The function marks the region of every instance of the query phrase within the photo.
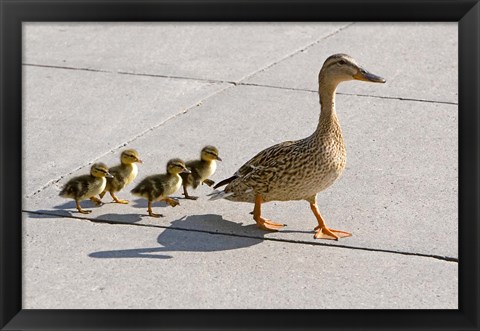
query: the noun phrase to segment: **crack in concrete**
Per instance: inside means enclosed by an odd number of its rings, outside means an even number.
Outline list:
[[[160,127],[166,124],[167,122],[185,114],[192,109],[200,106],[205,100],[226,90],[233,86],[225,86],[209,94],[197,101],[192,105],[185,108],[179,112],[174,114],[157,124],[139,133],[113,148],[90,161],[74,169],[69,172],[49,181],[40,188],[29,194],[25,195],[25,198],[30,198],[36,195],[51,186],[56,184],[66,177],[71,175],[76,172],[92,164],[101,158],[109,154],[113,153],[126,146],[135,140]]]
[[[83,220],[95,223],[115,225],[134,226],[153,228],[158,228],[179,231],[197,232],[202,233],[253,239],[280,242],[296,244],[303,244],[317,246],[333,247],[347,249],[382,253],[429,258],[437,259],[442,261],[458,263],[458,258],[447,256],[432,254],[418,253],[405,251],[401,251],[377,248],[373,248],[336,244],[331,244],[323,242],[314,242],[302,240],[295,240],[280,238],[271,238],[259,237],[251,235],[230,233],[221,232],[196,229],[190,229],[172,226],[166,226],[149,224],[120,222],[109,220],[103,220],[98,218],[94,218],[75,216],[59,215],[54,213],[38,212],[36,211],[22,210],[22,212],[38,215],[44,215],[61,218],[67,218]]]
[[[299,53],[303,52],[308,49],[316,45],[320,42],[325,40],[335,35],[351,26],[355,24],[355,22],[353,22],[341,27],[334,31],[322,37],[299,49],[298,49],[276,61],[262,68],[257,70],[252,73],[248,74],[239,80],[238,83],[247,79],[274,66],[274,65],[278,64],[283,61],[292,57]]]

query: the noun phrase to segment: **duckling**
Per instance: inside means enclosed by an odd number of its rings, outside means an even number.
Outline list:
[[[133,181],[136,177],[138,173],[138,169],[136,163],[144,163],[140,158],[139,160],[138,152],[133,149],[129,149],[123,151],[120,158],[121,164],[117,166],[110,168],[109,171],[113,176],[113,178],[107,179],[107,183],[104,191],[100,193],[100,198],[101,200],[108,190],[115,203],[128,204],[129,200],[121,200],[116,197],[115,192],[118,192]]]
[[[76,207],[80,213],[87,214],[91,212],[91,210],[85,210],[81,208],[80,201],[87,199],[89,199],[97,205],[101,205],[103,203],[97,198],[95,196],[101,193],[105,189],[107,180],[105,178],[114,178],[109,172],[108,167],[103,163],[96,163],[92,165],[89,175],[84,175],[72,178],[65,184],[59,195],[61,197],[74,199],[76,203]]]
[[[192,186],[195,190],[201,182],[211,187],[215,182],[209,178],[215,171],[217,166],[215,161],[223,161],[218,155],[219,153],[217,148],[213,146],[209,145],[204,147],[203,147],[201,151],[200,160],[191,160],[186,162],[186,166],[191,172],[190,174],[184,173],[181,174],[184,193],[183,194],[187,199],[195,200],[199,198],[195,196],[190,196],[187,191],[187,187]]]
[[[164,201],[173,207],[179,205],[179,201],[168,197],[170,195],[176,192],[180,187],[182,183],[182,179],[179,173],[191,173],[186,167],[185,164],[181,159],[176,158],[168,161],[167,166],[167,173],[165,174],[152,175],[145,178],[133,189],[131,191],[132,194],[148,199],[148,210],[149,216],[156,217],[163,217],[163,215],[153,213],[152,208],[152,202],[157,201]]]
[[[320,71],[318,77],[321,112],[316,130],[309,137],[295,141],[287,141],[270,147],[260,152],[240,167],[234,175],[218,183],[214,188],[226,185],[223,191],[214,191],[210,200],[224,198],[231,201],[254,202],[253,218],[261,229],[272,231],[276,231],[285,226],[262,217],[260,204],[271,201],[306,200],[318,222],[314,230],[314,238],[337,240],[340,238],[352,236],[348,232],[331,229],[327,226],[318,209],[317,202],[317,193],[324,190],[334,183],[344,170],[346,163],[346,150],[339,121],[335,109],[335,95],[338,84],[344,81],[357,80],[378,83],[385,83],[385,79],[368,72],[364,69],[351,57],[345,54],[336,54],[327,58]]]

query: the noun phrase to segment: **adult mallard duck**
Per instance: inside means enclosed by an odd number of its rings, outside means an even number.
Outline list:
[[[116,203],[128,204],[128,200],[118,199],[115,194],[115,192],[118,192],[133,181],[136,177],[138,173],[138,168],[135,163],[144,163],[139,157],[138,152],[134,149],[129,149],[123,151],[120,156],[121,164],[110,168],[109,171],[113,178],[107,179],[107,183],[104,191],[100,193],[100,199],[102,199],[106,192],[109,192],[111,196]]]
[[[152,204],[155,201],[164,201],[173,207],[179,205],[178,201],[169,197],[179,189],[182,183],[182,179],[179,174],[183,172],[190,173],[190,172],[186,167],[184,162],[180,159],[171,159],[167,164],[167,174],[162,174],[152,175],[145,178],[134,188],[131,190],[131,194],[142,197],[148,200],[148,212],[150,217],[163,217],[162,214],[153,213]]]
[[[105,189],[106,183],[106,177],[110,178],[114,177],[109,173],[108,167],[103,163],[96,163],[92,165],[89,175],[84,175],[72,178],[66,183],[59,194],[61,197],[74,199],[76,203],[76,207],[79,212],[85,214],[89,213],[92,211],[82,209],[79,202],[86,199],[93,201],[96,205],[100,205],[102,202],[97,198],[95,196],[101,193]]]
[[[218,183],[214,188],[226,185],[223,191],[213,191],[211,200],[222,198],[233,201],[249,202],[254,203],[253,217],[259,227],[265,230],[276,231],[282,228],[285,224],[278,224],[261,216],[261,203],[272,201],[305,200],[310,203],[310,207],[318,222],[318,226],[314,228],[315,233],[314,238],[318,238],[338,240],[338,238],[352,236],[347,232],[328,228],[317,207],[317,193],[326,189],[340,176],[345,167],[346,161],[346,150],[339,121],[335,111],[335,96],[337,87],[342,81],[357,80],[379,83],[385,83],[384,79],[368,72],[357,64],[353,58],[345,54],[335,54],[326,59],[318,75],[321,112],[317,128],[309,137],[295,141],[288,141],[274,145],[260,152],[241,167],[233,176]]]
[[[208,178],[215,172],[216,168],[216,161],[222,161],[218,154],[219,154],[218,149],[213,146],[209,145],[202,148],[199,160],[191,160],[186,162],[186,167],[192,172],[189,174],[185,173],[181,173],[183,189],[184,191],[183,195],[184,195],[186,199],[196,200],[198,197],[189,195],[187,189],[188,185],[196,189],[201,183],[210,186],[214,185],[214,181]]]

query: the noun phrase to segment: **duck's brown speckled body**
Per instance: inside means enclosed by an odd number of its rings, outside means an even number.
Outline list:
[[[231,177],[218,183],[215,188],[226,185],[225,190],[214,192],[212,199],[223,198],[229,200],[255,203],[254,218],[260,228],[276,231],[284,225],[266,219],[261,216],[261,203],[271,201],[305,200],[309,202],[311,208],[317,219],[319,224],[315,229],[315,238],[336,239],[352,235],[346,232],[328,228],[319,213],[316,202],[316,194],[331,186],[342,173],[346,164],[346,151],[341,128],[335,110],[335,95],[337,86],[340,82],[354,79],[367,81],[385,83],[384,79],[367,72],[359,66],[354,59],[345,54],[337,54],[331,56],[325,61],[319,74],[319,90],[321,110],[318,126],[312,135],[301,140],[284,142],[270,147],[260,152],[246,163]]]

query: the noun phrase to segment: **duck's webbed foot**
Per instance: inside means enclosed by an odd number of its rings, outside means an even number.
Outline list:
[[[314,238],[317,239],[322,239],[337,240],[340,238],[348,237],[352,236],[352,234],[344,231],[332,229],[330,229],[326,226],[322,227],[319,225],[314,229],[315,233]]]
[[[318,209],[316,200],[316,196],[309,199],[311,209],[317,219],[319,225],[314,228],[315,233],[314,238],[317,239],[322,239],[337,240],[341,238],[348,237],[352,236],[352,234],[344,231],[331,229],[327,227]]]
[[[268,231],[277,231],[285,226],[285,224],[276,223],[270,220],[266,219],[262,217],[260,217],[256,219],[254,218],[259,228]]]

